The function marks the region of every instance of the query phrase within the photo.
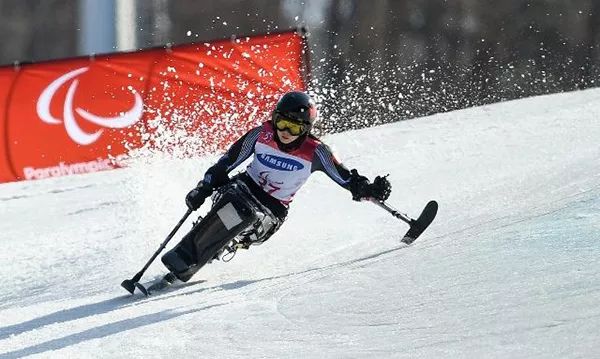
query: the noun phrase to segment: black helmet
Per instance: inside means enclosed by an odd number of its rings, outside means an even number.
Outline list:
[[[289,92],[283,95],[278,102],[272,116],[273,122],[279,117],[283,117],[305,123],[308,127],[306,132],[308,132],[317,119],[317,111],[315,103],[308,94],[298,91],[292,91],[294,92]]]

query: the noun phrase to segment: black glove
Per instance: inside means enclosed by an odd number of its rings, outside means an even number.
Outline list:
[[[370,186],[371,193],[371,197],[372,197],[380,201],[384,201],[388,199],[391,193],[391,183],[386,179],[387,175],[382,177],[381,176],[377,176],[374,181]]]
[[[391,193],[391,185],[386,177],[377,176],[372,184],[369,181],[366,177],[359,175],[357,171],[354,168],[351,173],[349,188],[352,194],[352,200],[359,201],[366,198],[374,198],[381,201],[388,199]]]
[[[203,182],[200,182],[197,187],[191,190],[186,196],[185,200],[187,205],[190,210],[194,211],[200,208],[205,201],[213,192],[213,188],[209,185]]]
[[[369,181],[366,177],[359,175],[356,169],[352,169],[351,172],[351,176],[349,181],[349,185],[348,189],[349,189],[352,195],[352,199],[356,201],[360,201],[364,198],[370,197],[370,185]]]

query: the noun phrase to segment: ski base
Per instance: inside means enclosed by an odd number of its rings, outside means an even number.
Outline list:
[[[146,296],[150,296],[154,293],[167,289],[173,286],[177,279],[173,274],[169,273],[164,276],[164,277],[157,281],[152,284],[144,285],[138,282],[134,283],[135,287],[143,294]]]
[[[135,283],[135,287],[146,297],[150,296],[155,293],[166,289],[167,288],[171,287],[171,285],[169,284],[163,284],[162,281],[157,283],[153,284],[148,287],[140,283]]]
[[[140,283],[136,282],[135,284],[134,282],[135,288],[136,288],[146,296],[148,296],[150,295],[150,291],[143,285]]]

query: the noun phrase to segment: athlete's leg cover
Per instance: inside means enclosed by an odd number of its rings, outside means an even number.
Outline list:
[[[181,280],[186,282],[220,250],[239,234],[257,220],[255,209],[246,193],[235,182],[228,184],[222,195],[204,218],[194,226],[190,232],[172,249],[160,258],[165,266]]]

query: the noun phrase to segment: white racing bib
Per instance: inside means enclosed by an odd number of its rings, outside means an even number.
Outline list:
[[[295,194],[308,179],[311,174],[311,169],[312,163],[306,159],[283,152],[269,144],[261,143],[260,139],[255,145],[254,158],[247,168],[247,172],[256,183],[261,186],[264,191],[286,204],[290,202]]]

